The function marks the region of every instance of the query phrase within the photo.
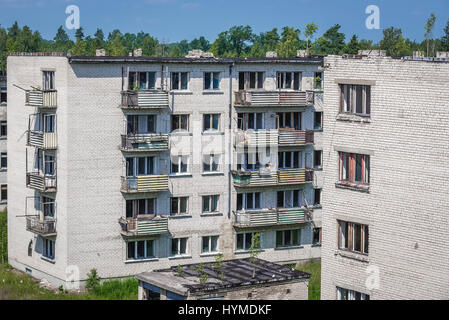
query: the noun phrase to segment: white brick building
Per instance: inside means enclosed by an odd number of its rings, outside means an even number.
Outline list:
[[[449,178],[449,115],[449,62],[436,59],[429,61],[417,61],[371,55],[367,56],[327,56],[324,61],[325,71],[324,144],[324,170],[322,268],[322,299],[338,299],[347,297],[351,299],[449,299],[449,226],[448,222],[449,212],[448,182]]]
[[[0,210],[2,210],[6,207],[7,201],[7,140],[6,142],[7,136],[7,79],[6,74],[0,69]]]
[[[57,54],[15,54],[8,56],[8,120],[10,129],[8,142],[9,186],[8,223],[9,264],[40,278],[46,278],[55,285],[64,284],[70,266],[78,267],[81,280],[85,280],[90,269],[96,268],[102,278],[122,277],[169,266],[213,260],[220,251],[226,259],[247,257],[252,232],[261,232],[262,259],[286,263],[320,257],[321,225],[320,191],[322,182],[321,161],[321,146],[322,92],[313,89],[323,60],[318,58],[217,59],[213,58],[81,57],[68,57]],[[239,167],[236,162],[238,149],[245,155],[245,145],[251,150],[255,139],[264,139],[261,131],[270,129],[271,144],[267,164],[254,164],[247,160]],[[230,158],[235,159],[231,167],[233,175],[228,166]],[[215,161],[209,159],[208,154],[213,154]]]

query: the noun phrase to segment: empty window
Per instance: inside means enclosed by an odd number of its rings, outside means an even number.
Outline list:
[[[279,169],[298,168],[302,168],[302,152],[298,151],[290,151],[286,152],[278,152],[278,167]]]
[[[7,169],[7,153],[3,152],[2,154],[1,152],[0,165],[0,169]]]
[[[258,89],[263,89],[264,81],[264,72],[239,72],[239,90]]]
[[[252,244],[253,238],[256,234],[255,232],[249,232],[245,233],[238,233],[236,236],[236,250],[248,250],[251,248]]]
[[[53,71],[43,71],[43,90],[54,90],[55,88],[55,81],[54,76],[55,78],[55,72]]]
[[[155,133],[156,131],[156,115],[127,115],[127,134],[140,134]]]
[[[203,117],[203,131],[217,131],[219,130],[220,114],[204,114]]]
[[[269,146],[263,147],[257,147],[257,149],[249,148],[246,147],[242,150],[238,150],[237,155],[237,170],[244,169],[248,171],[254,171],[268,166],[271,160],[271,152]]]
[[[314,153],[314,166],[315,168],[319,168],[322,167],[322,150],[315,150]]]
[[[322,129],[323,125],[323,113],[321,112],[315,112],[314,115],[314,128],[315,130],[319,130]]]
[[[366,294],[361,293],[356,291],[337,287],[337,299],[340,300],[370,300],[370,296]]]
[[[351,153],[339,152],[339,163],[340,161],[339,170],[339,180],[342,181],[365,184],[370,184],[370,156],[368,155],[355,154]]]
[[[321,203],[321,197],[322,189],[316,188],[318,189],[314,189],[314,205],[320,205]]]
[[[204,75],[204,89],[207,90],[215,90],[219,89],[219,72],[205,72]]]
[[[44,114],[43,117],[43,132],[48,133],[53,133],[55,132],[56,116],[55,114]]]
[[[174,90],[187,90],[188,88],[188,72],[172,72],[171,75],[171,89]]]
[[[322,229],[320,228],[314,228],[313,231],[313,235],[312,244],[315,245],[321,245],[321,239]]]
[[[368,254],[368,226],[362,224],[354,223],[343,221],[338,221],[338,230],[339,228],[338,237],[338,243],[339,249],[347,250],[353,252]]]
[[[52,261],[55,257],[55,241],[48,239],[43,239],[43,256],[49,259],[52,259]]]
[[[0,97],[0,104],[6,104],[7,102],[7,95],[6,88],[1,88]]]
[[[301,79],[302,75],[301,72],[277,72],[277,89],[287,89],[300,90],[301,86]]]
[[[286,190],[284,191],[277,191],[277,206],[280,208],[296,208],[301,207],[305,205],[304,191],[302,190]]]
[[[321,72],[315,72],[314,84],[314,88],[318,90],[321,90],[322,88],[323,77],[323,73]]]
[[[264,114],[262,113],[238,113],[238,128],[242,130],[259,130],[264,129]]]
[[[202,237],[202,253],[210,253],[217,252],[218,250],[218,242],[219,236],[206,236]]]
[[[276,112],[277,122],[277,128],[280,129],[289,129],[302,130],[302,112],[278,112],[277,114]]]
[[[371,87],[364,85],[349,85],[345,84],[340,86],[340,112],[347,113],[369,116],[370,114],[371,92]]]
[[[44,159],[44,174],[47,175],[51,176],[55,175],[55,170],[56,160],[54,155],[51,155],[45,154]]]
[[[173,215],[187,214],[188,206],[188,197],[172,197],[170,200],[170,214]]]
[[[153,258],[154,256],[154,241],[152,240],[141,240],[139,241],[128,241],[127,244],[127,260],[135,260]]]
[[[155,157],[151,156],[152,157],[127,157],[126,159],[127,171],[127,175],[133,177],[131,176],[136,176],[153,175],[155,171]]]
[[[205,213],[211,213],[218,212],[218,207],[219,195],[209,195],[205,196],[202,196],[202,212]]]
[[[211,154],[205,154],[207,155],[203,155],[203,172],[217,172],[219,171],[219,167],[221,155]]]
[[[187,155],[172,155],[171,158],[171,174],[177,174],[188,173],[189,156]]]
[[[1,121],[0,124],[0,137],[4,137],[4,139],[7,135],[7,121]]]
[[[254,192],[252,193],[238,193],[237,196],[237,210],[244,210],[242,209],[248,210],[257,209],[261,209],[261,193],[259,192]]]
[[[136,90],[155,89],[156,83],[156,72],[130,72],[129,75],[128,82],[128,86],[129,90]]]
[[[7,201],[7,185],[5,184],[3,185],[1,185],[0,200],[1,203],[6,203]]]
[[[42,208],[43,214],[45,219],[54,219],[55,217],[55,208],[56,210],[55,204],[55,200],[51,198],[46,197],[42,197]]]
[[[134,218],[138,216],[136,215],[155,215],[156,213],[156,199],[154,198],[147,198],[145,199],[126,200],[126,217],[129,218]]]
[[[172,256],[184,255],[187,254],[187,244],[188,238],[173,238],[171,244],[171,252]]]
[[[184,114],[182,115],[172,115],[171,118],[171,130],[172,132],[177,130],[182,131],[188,131],[189,129],[189,115]]]
[[[296,246],[300,245],[300,241],[301,231],[300,229],[296,229],[294,230],[286,230],[276,231],[276,248],[283,247]]]

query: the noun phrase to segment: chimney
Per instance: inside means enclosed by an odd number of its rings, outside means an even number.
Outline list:
[[[142,55],[142,50],[141,48],[137,48],[139,49],[135,49],[133,52],[133,55],[136,57],[141,57]]]
[[[105,53],[105,49],[97,49],[96,52],[96,56],[103,56],[107,55]]]
[[[438,51],[436,57],[439,58],[449,58],[449,52],[446,52]]]
[[[306,57],[307,55],[307,50],[297,50],[297,52],[296,56],[299,57]]]
[[[375,56],[382,57],[386,57],[386,50],[359,50],[358,53],[358,55],[369,56]]]
[[[196,50],[191,50],[187,53],[189,54],[184,57],[189,58],[214,58],[214,57],[213,53],[209,52],[203,52],[203,51],[199,49],[194,49]]]
[[[266,54],[266,58],[277,58],[277,52],[273,51],[267,51]]]

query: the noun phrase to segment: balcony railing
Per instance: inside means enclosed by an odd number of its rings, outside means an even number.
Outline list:
[[[155,151],[168,150],[168,143],[169,139],[168,134],[129,134],[127,135],[122,135],[122,142],[121,146],[122,150],[127,151]]]
[[[121,104],[122,108],[166,108],[169,106],[168,93],[167,91],[159,90],[138,90],[136,91],[130,90],[122,92],[122,102]]]
[[[166,233],[168,232],[168,218],[164,217],[149,215],[146,217],[143,215],[136,218],[120,218],[119,221],[122,229],[121,232],[124,236],[135,236],[156,235]]]
[[[57,90],[29,90],[27,91],[26,92],[26,105],[44,108],[56,108],[57,106]]]
[[[28,130],[27,135],[27,145],[45,149],[56,149],[57,147],[57,136],[56,132],[46,133],[47,132]]]
[[[313,144],[314,142],[314,131],[310,130],[304,130],[284,129],[280,129],[279,132],[279,146],[293,146]]]
[[[298,224],[310,222],[312,217],[307,208],[289,208],[269,209],[245,211],[240,211],[234,212],[234,226],[240,228],[260,227],[269,226],[274,226],[290,224]]]
[[[54,175],[46,175],[41,173],[35,172],[28,172],[26,176],[26,183],[27,187],[44,192],[56,192],[56,176]]]
[[[278,143],[279,135],[278,130],[260,130],[256,131],[252,130],[244,131],[242,130],[238,130],[235,137],[235,146],[264,146],[277,145]]]
[[[26,219],[26,230],[27,230],[42,236],[54,236],[57,234],[56,231],[56,220],[53,219],[49,220],[45,219],[41,219],[37,216],[27,216]]]
[[[158,192],[168,190],[168,175],[146,175],[148,176],[126,177],[122,177],[122,182],[121,191],[125,193],[146,192]]]
[[[233,182],[235,187],[254,187],[267,186],[280,185],[301,184],[313,182],[313,169],[297,168],[292,169],[281,169],[277,171],[264,170],[256,171],[232,171]]]
[[[248,91],[243,90],[235,92],[235,105],[243,107],[290,107],[303,107],[313,105],[314,101],[314,91],[269,91],[265,90],[255,91]]]

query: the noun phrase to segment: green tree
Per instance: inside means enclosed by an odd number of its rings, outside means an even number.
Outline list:
[[[231,47],[230,49],[236,53],[236,55],[240,57],[244,52],[248,51],[248,42],[252,40],[253,36],[251,27],[249,25],[245,26],[234,26],[230,28],[228,33],[229,41]]]
[[[444,34],[442,38],[441,39],[441,50],[445,51],[449,51],[449,20],[448,20],[446,25],[444,29]]]
[[[410,55],[410,49],[402,35],[402,30],[398,28],[391,27],[383,30],[384,38],[380,42],[380,47],[382,50],[386,50],[386,54],[389,56],[397,56]]]
[[[317,32],[318,28],[317,24],[311,23],[307,25],[305,30],[304,33],[305,38],[306,36],[307,42],[307,55],[310,55],[310,41],[313,37],[316,32]]]
[[[198,38],[193,39],[190,43],[189,46],[190,49],[200,49],[203,51],[209,51],[211,47],[211,46],[208,40],[206,40],[202,35],[201,37],[197,39]]]
[[[436,19],[436,17],[434,13],[431,13],[431,14],[425,25],[425,32],[424,37],[426,41],[427,47],[427,57],[429,57],[430,53],[430,42],[433,42],[433,46],[434,45],[433,38],[433,30],[435,25]],[[432,52],[434,51],[434,47],[433,48]]]
[[[284,27],[281,33],[281,39],[278,46],[277,50],[279,57],[295,57],[300,45],[299,34],[300,34],[300,30],[293,27]]]
[[[81,27],[77,29],[76,28],[75,36],[76,40],[82,40],[84,39],[84,35],[83,28]]]
[[[360,49],[360,46],[356,35],[354,34],[351,39],[348,43],[345,50],[345,53],[352,54],[357,54]]]
[[[182,57],[182,54],[178,46],[175,43],[171,49],[169,55],[171,57]]]
[[[122,38],[120,33],[117,33],[115,37],[112,41],[108,41],[108,43],[106,47],[107,54],[111,56],[126,56],[128,52],[126,48],[123,44],[122,42]]]
[[[249,249],[250,259],[250,263],[254,266],[252,278],[255,278],[256,267],[257,259],[260,253],[262,252],[261,247],[260,237],[260,233],[255,233],[252,237],[251,242],[251,246]]]
[[[142,48],[142,55],[145,56],[155,56],[156,54],[156,49],[158,45],[158,43],[157,39],[154,38],[147,34],[144,39],[143,39],[140,47]]]
[[[95,289],[96,288],[100,285],[100,278],[95,268],[92,268],[88,274],[87,273],[88,278],[86,281],[86,289],[90,291]]]
[[[323,36],[319,38],[317,42],[319,54],[324,54],[322,55],[331,54],[342,54],[344,50],[346,45],[345,40],[345,35],[339,32],[341,27],[338,23],[326,31]]]
[[[103,33],[102,29],[98,28],[97,29],[94,35],[95,39],[97,39],[100,43],[104,42],[104,31]]]

